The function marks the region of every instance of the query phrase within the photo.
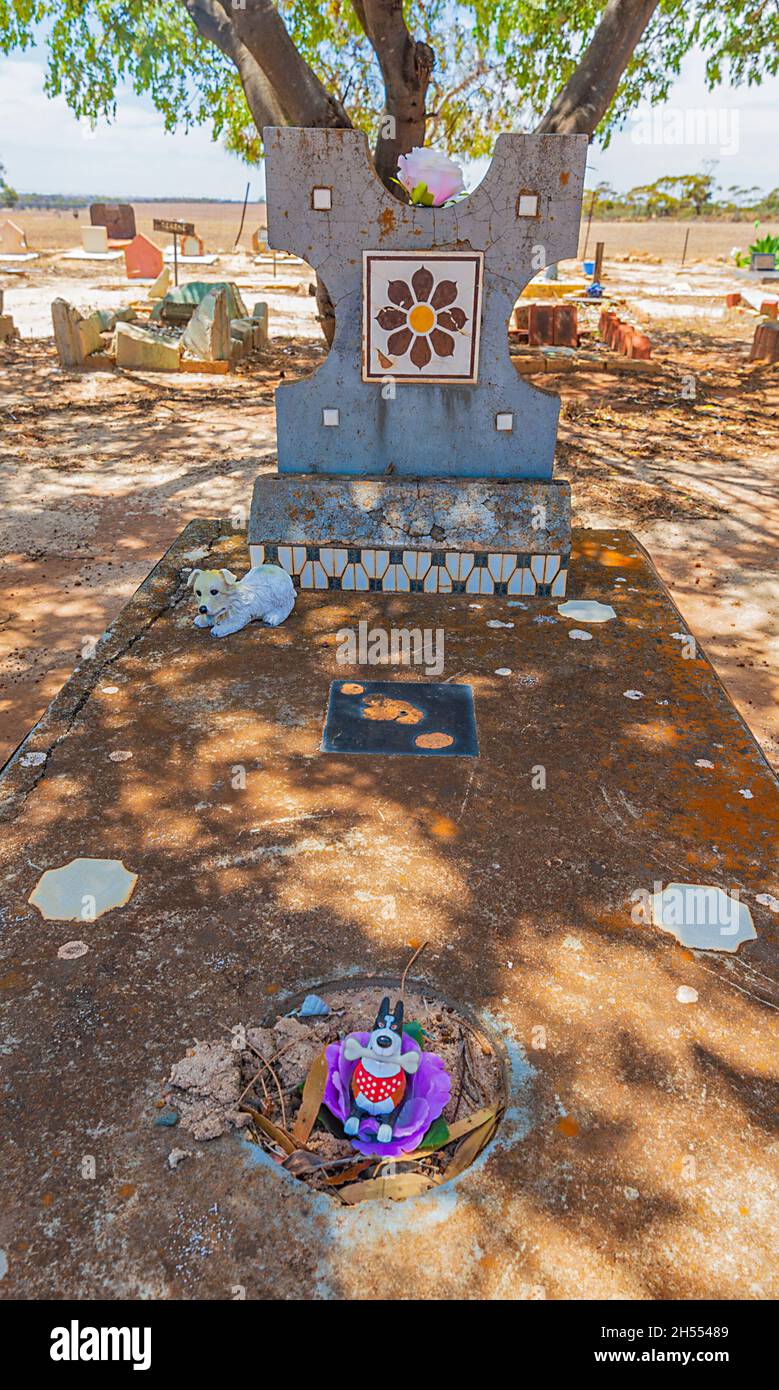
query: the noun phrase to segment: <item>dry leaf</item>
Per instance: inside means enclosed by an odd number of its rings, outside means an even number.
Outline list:
[[[400,1200],[420,1195],[428,1191],[433,1184],[429,1178],[420,1173],[409,1173],[393,1177],[372,1179],[352,1184],[339,1190],[340,1197],[347,1204],[351,1205],[367,1200],[379,1200],[383,1199]]]
[[[444,1143],[429,1148],[419,1149],[409,1153],[396,1156],[392,1161],[399,1163],[415,1161],[429,1157],[433,1154],[447,1147],[453,1142],[460,1140],[469,1133],[493,1119],[497,1122],[498,1111],[495,1106],[483,1108],[475,1112],[471,1116],[452,1124],[449,1128],[449,1135]]]
[[[328,1065],[324,1049],[314,1061],[306,1078],[301,1104],[292,1128],[292,1136],[300,1147],[306,1146],[321,1106],[328,1076]]]
[[[299,1147],[289,1134],[283,1129],[276,1125],[259,1111],[252,1107],[244,1104],[239,1108],[250,1114],[257,1128],[280,1147],[288,1154],[292,1153]]]
[[[324,1180],[328,1186],[341,1186],[345,1183],[352,1182],[367,1168],[373,1165],[374,1159],[365,1159],[347,1168],[343,1171],[332,1175]]]
[[[300,1148],[288,1155],[281,1165],[296,1176],[302,1176],[323,1166],[323,1159],[305,1149]]]
[[[470,1166],[494,1133],[497,1126],[497,1118],[493,1117],[478,1128],[474,1130],[459,1143],[443,1175],[443,1182],[450,1181]]]

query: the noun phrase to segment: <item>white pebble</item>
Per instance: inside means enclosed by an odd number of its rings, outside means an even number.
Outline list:
[[[505,622],[495,619],[487,621],[487,626],[491,628],[504,628],[511,629],[515,626],[513,622]]]
[[[73,960],[82,956],[88,952],[89,948],[85,942],[78,940],[74,940],[66,943],[59,947],[57,954],[59,959]]]
[[[630,1201],[635,1201],[639,1199],[640,1193],[638,1189],[627,1185],[623,1190],[625,1198]]]
[[[714,764],[710,761],[706,759],[699,759],[695,761],[695,766],[708,769],[714,769]]]
[[[746,799],[753,799],[753,793],[747,788],[739,789],[739,794]]]
[[[133,757],[132,751],[126,750],[117,750],[109,754],[110,760],[117,763],[125,762]]]
[[[28,767],[32,767],[39,766],[45,763],[47,755],[45,752],[38,751],[36,752],[30,752],[21,756],[20,761],[23,766]]]
[[[698,1002],[698,993],[694,988],[687,986],[680,986],[677,990],[676,995],[676,999],[679,1003],[686,1004],[693,1004]]]
[[[494,673],[499,676],[510,676],[512,673],[511,668],[497,668]]]
[[[767,906],[773,913],[779,913],[779,899],[767,893],[756,895],[756,901],[762,905]]]
[[[622,693],[627,698],[633,700],[638,700],[643,698],[643,692],[636,690],[627,690]]]
[[[574,640],[587,641],[592,640],[592,634],[582,629],[571,629],[568,634],[570,638]]]

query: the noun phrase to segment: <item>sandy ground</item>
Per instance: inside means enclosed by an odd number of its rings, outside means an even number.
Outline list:
[[[124,279],[122,263],[69,263],[46,255],[20,277],[0,273],[0,282],[24,340],[0,349],[0,492],[3,498],[0,609],[0,756],[11,751],[185,523],[195,517],[222,516],[244,525],[255,475],[274,463],[273,390],[280,380],[312,370],[324,352],[308,290],[312,273],[298,261],[262,262],[241,251],[208,268],[188,267],[184,278],[234,278],[250,305],[259,297],[269,302],[274,349],[226,378],[61,371],[50,338],[50,300],[59,293],[79,306],[124,304],[144,291]],[[606,260],[608,286],[625,297],[625,312],[649,328],[663,376],[645,378],[583,373],[537,379],[564,397],[556,471],[573,484],[576,521],[589,525],[631,527],[647,546],[693,632],[700,639],[770,759],[779,764],[779,732],[776,728],[779,516],[776,432],[777,372],[745,365],[756,316],[723,308],[723,294],[736,283],[728,267],[713,260],[686,265]],[[602,232],[616,255],[652,255],[646,241],[671,234],[671,226],[606,224]],[[733,227],[704,223],[696,232],[717,235],[733,245]]]

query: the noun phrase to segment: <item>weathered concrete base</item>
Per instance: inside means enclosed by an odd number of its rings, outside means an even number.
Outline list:
[[[249,528],[252,563],[274,562],[286,569],[302,589],[530,596],[561,596],[565,594],[570,546],[570,488],[568,482],[512,481],[460,479],[357,479],[266,475],[256,479]]]
[[[480,759],[341,758],[319,752],[329,683],[336,678],[430,679],[421,670],[339,664],[339,628],[418,626],[419,606],[401,595],[306,593],[282,628],[251,627],[221,642],[194,628],[185,566],[246,567],[246,543],[225,521],[190,525],[47,711],[0,781],[1,1020],[9,1087],[2,1129],[4,1298],[129,1298],[252,1299],[382,1299],[419,1275],[439,1299],[769,1299],[779,1294],[775,1247],[775,1023],[779,992],[779,917],[772,911],[779,809],[775,780],[705,657],[677,640],[685,625],[641,548],[627,532],[574,531],[572,596],[612,604],[618,616],[576,642],[554,599],[473,607],[440,595],[425,603],[425,625],[445,632],[444,679],[473,686]],[[306,988],[357,975],[396,980],[418,941],[428,944],[411,971],[429,993],[457,1001],[505,1041],[510,1063],[510,1110],[490,1148],[458,1181],[407,1203],[340,1208],[231,1136],[201,1144],[154,1122],[171,1065],[194,1040],[286,1011]],[[690,951],[633,914],[636,889],[652,893],[656,882],[709,883],[740,894],[758,932],[734,957]],[[81,855],[120,859],[139,878],[128,904],[91,921],[46,922],[27,900],[43,872]],[[76,959],[59,958],[60,947],[79,939],[89,948]],[[192,1155],[172,1172],[166,1158],[175,1147]]]

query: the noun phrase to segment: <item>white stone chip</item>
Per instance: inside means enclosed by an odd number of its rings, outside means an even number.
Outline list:
[[[687,986],[680,986],[677,990],[675,998],[678,1002],[684,1004],[693,1004],[698,1002],[698,993],[694,988]]]
[[[571,629],[568,634],[569,638],[574,640],[587,641],[592,640],[592,634],[582,629]]]
[[[557,606],[557,610],[562,617],[593,623],[602,623],[615,619],[617,615],[614,608],[610,605],[591,600],[569,600]]]
[[[114,859],[88,858],[75,858],[64,866],[44,871],[28,900],[47,921],[91,921],[112,909],[123,906],[129,901],[137,881],[137,874],[129,872],[121,862]]]
[[[631,689],[623,692],[624,697],[633,700],[638,700],[644,698],[643,692]]]
[[[762,905],[767,906],[773,913],[779,913],[779,899],[768,893],[756,895],[756,901]]]
[[[42,766],[46,761],[47,756],[46,752],[39,751],[35,751],[24,754],[20,757],[21,764],[26,767]]]
[[[511,668],[497,668],[494,673],[499,676],[510,676],[512,672]]]
[[[671,883],[651,897],[650,919],[652,924],[671,934],[684,946],[694,949],[734,953],[742,942],[755,939],[757,935],[749,909],[736,895],[731,896],[720,888],[712,885],[681,883]]]
[[[88,952],[89,948],[86,942],[78,940],[74,940],[65,943],[58,948],[57,955],[59,959],[70,960],[78,959]]]

